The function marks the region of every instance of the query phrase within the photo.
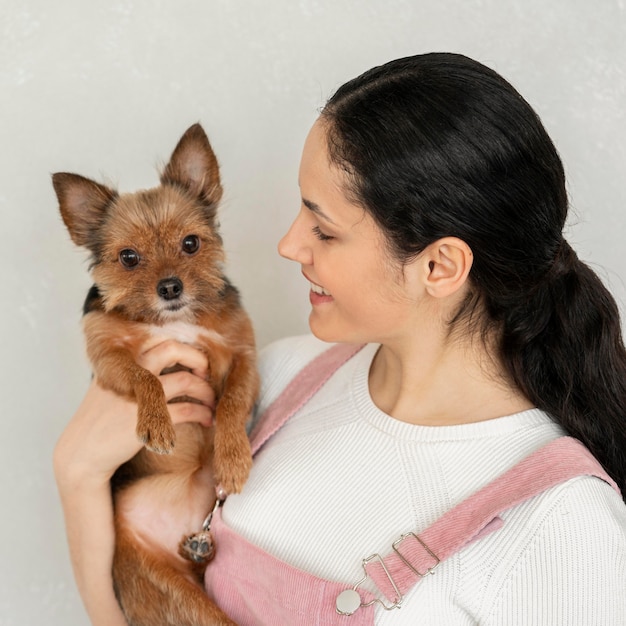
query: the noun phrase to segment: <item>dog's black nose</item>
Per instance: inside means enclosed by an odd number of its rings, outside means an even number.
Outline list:
[[[157,286],[157,292],[160,298],[167,300],[174,300],[180,297],[183,292],[183,284],[181,280],[176,277],[169,277],[171,278],[162,279]]]

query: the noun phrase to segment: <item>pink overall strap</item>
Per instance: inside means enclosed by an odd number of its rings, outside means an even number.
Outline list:
[[[342,365],[363,348],[363,345],[343,344],[336,344],[323,352],[306,365],[290,382],[279,396],[264,413],[250,434],[252,453],[255,454],[270,437],[278,431],[283,424],[311,399],[336,371]]]
[[[394,549],[387,558],[373,560],[366,568],[367,573],[386,597],[393,602],[397,601],[425,575],[431,573],[435,566],[460,550],[466,545],[501,527],[504,523],[499,514],[554,486],[580,475],[596,476],[609,484],[619,493],[619,489],[584,445],[572,437],[560,437],[544,446],[474,494],[447,512],[432,525],[418,535],[411,533],[402,536],[394,545]]]

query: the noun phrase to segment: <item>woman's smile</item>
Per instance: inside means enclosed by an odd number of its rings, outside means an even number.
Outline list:
[[[333,301],[332,295],[323,287],[319,285],[312,281],[303,273],[305,277],[309,281],[310,285],[310,301],[313,306]]]

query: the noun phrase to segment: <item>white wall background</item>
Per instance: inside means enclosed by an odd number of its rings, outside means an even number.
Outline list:
[[[157,184],[155,166],[167,158],[184,129],[201,120],[220,158],[226,191],[222,220],[232,281],[240,287],[262,345],[275,338],[306,330],[307,289],[297,267],[278,258],[275,246],[298,208],[297,170],[301,144],[318,108],[339,84],[371,66],[399,56],[435,50],[461,51],[491,66],[513,82],[538,111],[562,153],[574,210],[568,236],[582,258],[592,263],[615,293],[623,311],[626,300],[626,262],[623,251],[626,234],[626,1],[620,0],[196,0],[0,0],[0,219],[2,276],[0,318],[1,417],[4,433],[0,440],[0,626],[77,625],[88,623],[72,580],[51,466],[51,450],[90,379],[79,328],[81,304],[89,283],[84,255],[74,250],[58,215],[49,173],[65,170],[115,182],[125,191]]]

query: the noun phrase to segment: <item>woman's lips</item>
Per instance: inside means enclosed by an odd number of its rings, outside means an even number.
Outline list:
[[[321,286],[316,283],[312,281],[305,275],[310,284],[310,301],[312,305],[320,304],[332,301],[333,299],[332,295]]]

